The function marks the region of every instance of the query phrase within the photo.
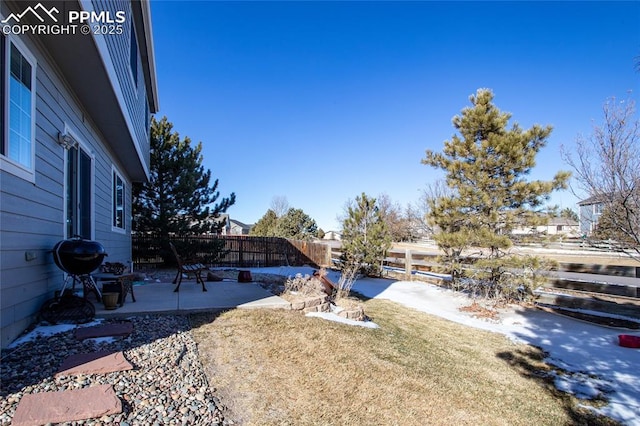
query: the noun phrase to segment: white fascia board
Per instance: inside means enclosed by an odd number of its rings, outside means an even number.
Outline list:
[[[148,1],[142,1],[141,4],[142,13],[147,57],[147,61],[145,61],[149,69],[149,74],[151,90],[149,95],[150,95],[152,102],[149,102],[151,113],[157,113],[160,109],[159,105],[158,88],[155,61],[155,56],[153,36],[151,15],[150,2]]]

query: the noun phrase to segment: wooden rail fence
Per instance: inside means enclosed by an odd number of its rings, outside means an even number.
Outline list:
[[[407,277],[417,273],[421,273],[437,272],[441,265],[438,261],[438,255],[432,252],[427,252],[416,250],[395,248],[388,251],[386,256],[383,262],[383,266],[393,270],[397,273],[402,273]],[[625,277],[640,278],[640,267],[632,266],[606,265],[601,265],[593,263],[576,263],[560,262],[557,269],[561,271],[588,273],[606,275],[615,275]],[[331,254],[332,263],[335,264],[339,261],[341,254],[340,247],[332,247]],[[461,261],[469,267],[475,262],[476,258],[463,258]]]
[[[431,272],[438,264],[438,255],[433,253],[419,251],[406,249],[390,249],[383,261],[383,267],[391,268],[404,271],[408,276],[415,272]],[[331,248],[331,257],[334,264],[338,262],[342,253],[339,246]]]

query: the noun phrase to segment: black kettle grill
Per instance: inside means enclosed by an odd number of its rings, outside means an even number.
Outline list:
[[[53,255],[56,265],[65,272],[74,275],[82,275],[89,274],[100,266],[107,254],[103,246],[99,242],[76,237],[64,240],[60,241],[53,247]]]

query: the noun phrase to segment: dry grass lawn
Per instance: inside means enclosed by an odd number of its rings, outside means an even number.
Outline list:
[[[385,301],[370,300],[365,303],[366,312],[379,325],[380,329],[367,329],[304,316],[297,312],[264,310],[233,310],[220,315],[200,314],[192,316],[192,332],[199,346],[199,352],[211,385],[228,409],[226,416],[237,424],[258,425],[527,425],[614,424],[607,419],[595,418],[576,408],[579,401],[557,393],[540,373],[548,369],[539,350],[525,345],[515,345],[502,336],[466,327]]]

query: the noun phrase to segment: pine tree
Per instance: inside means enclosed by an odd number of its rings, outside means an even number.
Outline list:
[[[279,218],[276,227],[276,236],[286,238],[301,240],[310,240],[317,237],[318,230],[316,222],[301,209],[290,208],[285,215]]]
[[[205,170],[202,164],[203,158],[201,154],[202,144],[193,145],[188,137],[180,139],[179,134],[173,131],[173,125],[164,117],[159,121],[152,117],[150,145],[150,178],[148,182],[135,185],[133,192],[133,230],[140,233],[151,233],[158,236],[165,246],[170,235],[185,236],[219,231],[224,224],[216,219],[235,203],[235,194],[231,193],[229,197],[220,198],[217,178],[211,185],[211,170]]]
[[[563,209],[560,212],[560,217],[563,218],[569,219],[577,222],[579,221],[579,217],[577,213],[572,209],[568,207]]]
[[[488,249],[488,262],[481,265],[490,272],[481,278],[495,284],[502,279],[508,260],[496,261],[504,256],[511,246],[510,231],[517,226],[533,226],[544,223],[549,218],[541,211],[552,190],[565,188],[570,174],[566,172],[558,172],[552,181],[527,181],[527,176],[535,165],[535,157],[544,146],[552,130],[550,126],[543,127],[536,125],[527,130],[521,129],[517,123],[506,129],[512,114],[502,112],[493,105],[493,92],[482,88],[469,98],[473,106],[462,109],[462,114],[454,117],[453,124],[458,133],[445,143],[441,154],[428,149],[422,163],[445,171],[447,185],[453,193],[430,200],[429,218],[439,231],[436,236],[436,241],[445,253],[444,260],[450,265],[454,280],[460,273],[460,257],[463,250],[471,246]]]
[[[271,237],[276,236],[276,229],[278,218],[274,210],[270,209],[260,218],[256,224],[251,228],[250,235],[254,236]]]
[[[374,198],[370,198],[363,192],[353,203],[347,207],[347,214],[343,221],[342,228],[342,259],[344,267],[348,268],[355,264],[361,272],[367,275],[381,275],[382,262],[388,250],[391,246],[391,238],[388,229]]]
[[[279,217],[274,209],[270,208],[256,224],[252,228],[250,234],[254,236],[277,237],[301,240],[309,240],[318,237],[318,229],[315,220],[305,213],[302,209],[290,208]]]

